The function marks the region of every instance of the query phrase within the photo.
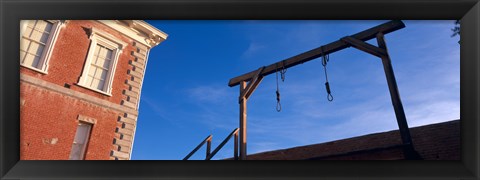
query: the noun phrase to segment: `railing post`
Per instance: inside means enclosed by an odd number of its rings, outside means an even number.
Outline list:
[[[234,135],[234,160],[238,160],[238,147],[239,149],[238,144],[238,130]]]
[[[207,140],[206,154],[206,158],[210,155],[211,151],[211,141],[212,139],[211,138]]]
[[[239,128],[235,128],[219,145],[212,151],[214,152],[211,152],[209,156],[207,156],[206,160],[209,160],[215,156],[222,147],[223,149],[223,147],[232,137],[233,136],[238,133]]]
[[[210,142],[212,138],[212,135],[209,135],[189,153],[183,160],[187,160],[197,151],[205,144],[205,142],[209,141]],[[209,151],[208,149],[207,151]]]

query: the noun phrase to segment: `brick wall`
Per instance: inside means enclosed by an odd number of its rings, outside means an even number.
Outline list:
[[[401,145],[401,138],[398,130],[372,134],[329,142],[292,148],[247,155],[247,160],[340,160],[392,160],[405,159]],[[411,128],[410,129],[413,143],[415,149],[424,160],[460,160],[460,149],[461,145],[460,136],[460,119],[452,121]]]
[[[142,82],[144,76],[147,57],[150,47],[140,43],[101,22],[86,20],[71,20],[60,30],[50,58],[48,64],[48,75],[20,66],[21,78],[20,86],[21,112],[20,118],[21,160],[41,159],[45,160],[58,159],[68,159],[79,120],[86,119],[94,123],[92,127],[90,138],[86,151],[85,159],[122,160],[129,159],[134,136],[138,112],[138,106]],[[126,43],[126,47],[123,47],[117,63],[112,86],[111,96],[96,92],[77,85],[83,70],[90,44],[90,29],[93,27]]]
[[[78,116],[82,115],[90,117],[96,120],[92,127],[90,140],[87,147],[85,159],[109,159],[112,141],[116,124],[116,119],[117,112],[103,107],[97,106],[87,102],[59,93],[51,91],[26,83],[21,83],[20,87],[23,104],[20,109],[20,135],[21,143],[20,152],[22,160],[53,160],[68,159],[69,157],[78,122]]]
[[[71,85],[71,89],[88,95],[115,103],[121,103],[123,96],[123,90],[128,88],[124,81],[128,78],[127,71],[130,67],[129,62],[133,58],[130,52],[137,49],[133,46],[133,40],[110,28],[96,21],[80,20],[71,21],[68,21],[64,28],[61,29],[57,38],[49,63],[48,74],[42,74],[21,66],[20,73],[28,75],[62,86],[66,83]],[[77,84],[82,73],[90,43],[89,34],[89,28],[96,27],[97,28],[127,43],[128,44],[120,55],[118,60],[113,82],[112,96],[107,96],[76,85]]]

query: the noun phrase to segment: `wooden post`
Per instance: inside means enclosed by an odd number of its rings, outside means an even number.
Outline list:
[[[246,81],[242,81],[240,84],[240,94],[241,98],[239,102],[240,102],[240,121],[239,125],[240,131],[240,160],[246,160],[246,134],[247,110],[247,100],[245,96],[242,96],[243,92],[244,93],[246,86]]]
[[[413,146],[410,133],[402,103],[400,97],[399,91],[397,85],[393,69],[384,38],[384,36],[382,33],[378,33],[376,37],[377,37],[377,41],[379,48],[383,49],[388,53],[381,57],[386,77],[392,102],[397,120],[397,122],[401,136],[402,142],[404,145],[408,145],[404,149],[404,153],[407,159],[417,159],[419,158],[415,152]]]
[[[237,133],[234,134],[234,160],[238,160],[238,147],[239,149],[238,143],[239,145],[238,140],[239,140],[238,137],[238,130]]]
[[[211,138],[207,140],[206,154],[206,158],[208,158],[209,154],[210,156],[211,150],[211,141],[212,139]]]

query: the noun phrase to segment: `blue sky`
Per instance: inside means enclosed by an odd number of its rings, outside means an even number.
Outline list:
[[[132,160],[180,160],[208,135],[213,135],[212,150],[239,124],[238,86],[232,87],[227,86],[229,79],[320,46],[380,24],[387,21],[238,21],[162,20],[147,22],[170,35],[168,39],[151,50],[142,91],[136,135],[133,149]],[[353,48],[348,48],[330,55],[330,61],[326,67],[334,101],[330,103],[326,98],[324,73],[320,58],[288,69],[286,73],[285,82],[279,82],[281,96],[282,112],[276,112],[276,85],[275,74],[267,75],[248,101],[247,140],[247,153],[251,154],[266,151],[331,141],[356,136],[398,129],[381,60],[371,55]],[[412,127],[457,119],[460,115],[460,53],[459,37],[450,37],[455,21],[404,21],[406,28],[390,33],[385,36],[409,126]],[[230,141],[213,159],[232,158],[234,142]],[[191,159],[204,159],[205,147],[198,151]],[[369,43],[376,45],[376,41],[372,39]]]

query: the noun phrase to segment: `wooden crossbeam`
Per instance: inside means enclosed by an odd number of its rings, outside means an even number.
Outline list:
[[[381,58],[387,56],[387,52],[383,49],[370,44],[352,37],[348,36],[347,37],[341,38],[341,40],[350,44],[354,47],[370,54]]]
[[[265,65],[257,70],[255,75],[252,79],[248,84],[246,88],[242,91],[240,96],[239,99],[239,103],[243,98],[248,99],[250,96],[255,90],[258,86],[261,81],[263,80],[263,76],[261,74],[264,69],[265,69]]]
[[[288,68],[315,59],[324,55],[328,54],[350,47],[350,44],[340,40],[333,42],[300,54],[286,59],[267,66],[265,68],[260,75],[265,76],[277,72],[279,66],[283,66],[284,68]],[[399,20],[394,20],[371,28],[353,35],[350,37],[363,41],[367,41],[371,39],[375,38],[378,33],[382,33],[385,34],[404,28],[405,26],[403,22]],[[238,85],[243,81],[250,81],[255,75],[257,71],[252,71],[236,77],[230,79],[228,85],[231,87]]]

